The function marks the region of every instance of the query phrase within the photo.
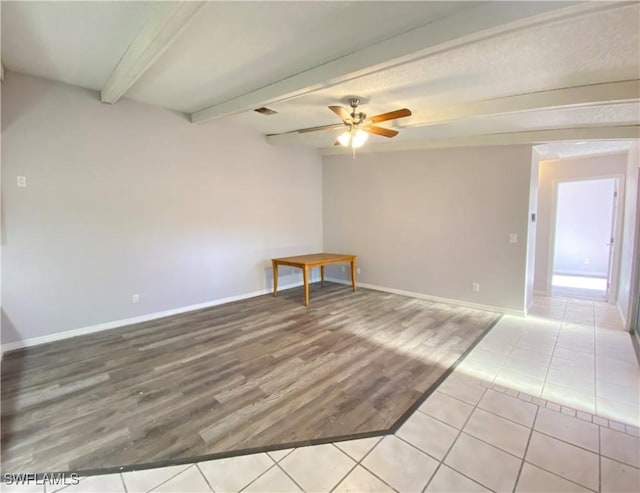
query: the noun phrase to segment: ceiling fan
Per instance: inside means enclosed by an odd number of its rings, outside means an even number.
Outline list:
[[[368,118],[366,114],[357,110],[361,102],[361,98],[355,97],[349,97],[348,101],[351,108],[351,113],[345,108],[341,106],[329,106],[329,109],[342,119],[342,123],[308,128],[297,130],[297,133],[305,133],[326,130],[338,129],[347,126],[346,131],[340,135],[334,145],[341,145],[355,149],[361,147],[367,139],[369,133],[375,134],[390,138],[395,137],[398,133],[398,131],[374,125],[380,122],[392,120],[413,115],[411,111],[405,108],[381,114]]]

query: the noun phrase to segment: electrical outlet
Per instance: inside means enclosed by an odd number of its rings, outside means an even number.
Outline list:
[[[23,187],[23,188],[27,187],[27,180],[26,176],[17,176],[17,186],[19,187]]]
[[[517,237],[517,233],[510,233],[509,236],[509,241],[512,245],[513,244],[517,243],[518,239]]]
[[[590,258],[584,258],[583,261],[584,265],[589,265],[590,263]]]
[[[133,294],[132,297],[132,303],[135,304],[139,303],[140,298],[139,295],[140,294]]]
[[[360,274],[361,271],[360,268],[357,268],[357,274]]]
[[[472,283],[472,291],[475,292],[479,292],[480,290],[480,284],[476,282]]]
[[[346,267],[344,266],[342,266],[341,269],[343,273],[346,272]]]

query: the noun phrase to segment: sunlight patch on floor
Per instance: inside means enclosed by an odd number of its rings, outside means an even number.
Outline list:
[[[562,287],[583,289],[601,291],[605,291],[607,287],[607,282],[606,278],[598,278],[578,276],[567,276],[554,274],[552,280],[552,285],[558,287]]]

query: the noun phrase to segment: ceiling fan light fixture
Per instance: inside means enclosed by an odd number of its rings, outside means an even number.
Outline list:
[[[338,136],[338,142],[343,146],[347,147],[358,148],[362,147],[368,138],[368,133],[361,129],[353,130],[346,131]]]
[[[358,148],[362,147],[367,140],[368,138],[368,133],[361,129],[358,129],[354,134],[351,140],[352,141],[351,143],[353,148]]]
[[[349,147],[351,142],[351,132],[349,131],[345,131],[345,132],[339,135],[337,139],[338,139],[338,141],[342,146]]]

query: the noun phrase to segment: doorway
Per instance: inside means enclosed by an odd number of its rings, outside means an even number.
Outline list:
[[[609,301],[614,297],[614,259],[616,252],[616,232],[619,177],[604,177],[555,182],[555,211],[551,255],[551,295],[556,296],[567,296]]]

